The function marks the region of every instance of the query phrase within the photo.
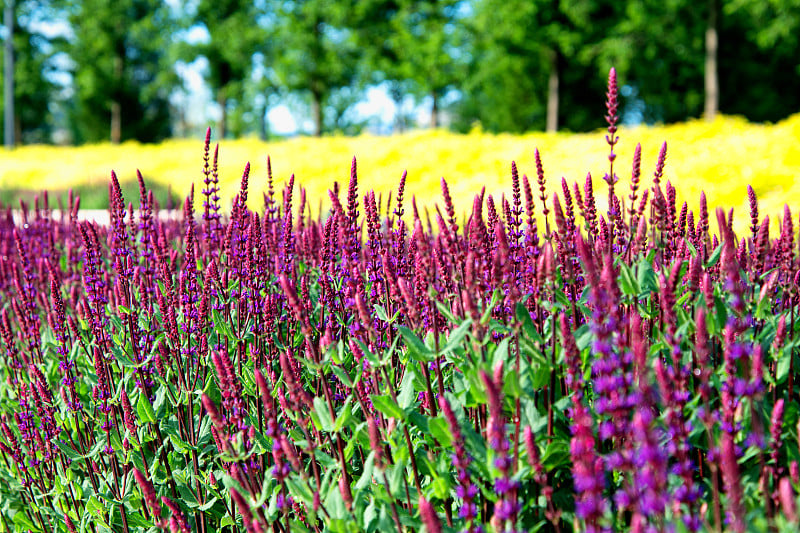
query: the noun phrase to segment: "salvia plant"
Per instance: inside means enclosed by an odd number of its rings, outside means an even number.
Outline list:
[[[109,188],[109,226],[78,221],[79,198],[71,198],[61,217],[51,214],[46,195],[14,218],[10,208],[0,223],[0,329],[3,377],[0,401],[0,531],[344,532],[699,531],[797,531],[800,482],[797,389],[799,249],[790,207],[775,221],[760,213],[754,189],[748,188],[750,224],[744,235],[733,232],[733,211],[711,210],[703,194],[697,212],[676,204],[676,190],[664,177],[667,147],[661,147],[652,179],[642,177],[640,146],[627,172],[616,158],[618,111],[616,76],[610,71],[607,98],[607,190],[594,191],[592,177],[573,183],[561,179],[561,193],[548,196],[543,158],[535,151],[531,179],[511,164],[511,193],[497,198],[480,191],[467,218],[457,218],[446,180],[442,180],[442,204],[429,211],[406,198],[403,177],[393,196],[359,192],[355,158],[347,188],[330,190],[330,210],[318,213],[294,176],[277,189],[270,171],[266,191],[254,199],[248,166],[229,212],[220,208],[217,157],[206,134],[199,199],[192,189],[179,216],[164,220],[142,177],[137,207],[125,200],[113,173]]]

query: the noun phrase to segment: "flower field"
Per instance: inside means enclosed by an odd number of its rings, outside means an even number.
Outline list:
[[[277,166],[257,180],[254,168],[244,164],[230,210],[221,199],[223,159],[217,160],[209,133],[191,172],[172,183],[191,183],[180,218],[159,221],[148,178],[139,176],[137,197],[125,198],[115,173],[108,184],[109,226],[77,221],[79,203],[73,195],[57,218],[41,196],[16,224],[9,214],[0,218],[0,532],[408,532],[797,531],[800,447],[798,440],[800,237],[797,204],[765,208],[760,192],[739,175],[734,210],[709,192],[700,192],[694,209],[666,178],[686,155],[659,142],[655,159],[616,150],[641,130],[618,132],[616,76],[610,72],[605,137],[594,135],[596,177],[551,175],[544,149],[530,153],[530,177],[512,163],[472,184],[468,216],[460,216],[451,179],[437,180],[438,193],[425,189],[427,212],[411,200],[412,178],[381,177],[382,195],[363,183],[360,156],[337,187],[278,181]],[[323,155],[297,155],[300,163],[322,163]]]
[[[354,137],[297,138],[268,144],[254,140],[225,141],[220,144],[220,191],[224,206],[229,204],[237,192],[243,166],[250,161],[253,187],[259,192],[266,184],[266,157],[270,156],[276,183],[284,183],[294,172],[297,182],[307,188],[309,198],[327,201],[327,191],[334,179],[346,184],[348,163],[354,155],[358,157],[361,187],[386,194],[393,188],[403,171],[407,171],[407,196],[415,195],[421,207],[439,200],[439,178],[447,178],[458,214],[470,211],[473,193],[483,187],[496,196],[507,188],[508,165],[513,159],[525,173],[532,173],[534,147],[540,149],[548,175],[553,176],[547,192],[553,193],[560,177],[582,181],[590,171],[598,188],[605,172],[602,133],[568,134],[491,135],[476,131],[465,136],[438,131],[421,131],[389,137],[364,136]],[[701,189],[720,205],[748,209],[743,193],[747,184],[754,186],[764,213],[780,215],[785,201],[800,202],[800,114],[774,125],[755,125],[735,117],[721,117],[711,123],[699,121],[660,127],[641,127],[630,129],[617,148],[621,160],[630,161],[637,141],[643,146],[643,168],[653,168],[662,142],[668,141],[671,154],[678,154],[666,167],[665,178],[678,188],[678,199],[697,209]],[[0,188],[61,191],[80,186],[84,188],[84,207],[104,209],[109,170],[114,169],[121,181],[135,191],[136,169],[140,170],[150,186],[169,187],[180,196],[188,194],[190,185],[202,178],[197,168],[198,143],[193,140],[176,140],[157,145],[124,144],[118,147],[109,144],[74,147],[27,146],[1,153]],[[101,192],[88,199],[92,187]]]

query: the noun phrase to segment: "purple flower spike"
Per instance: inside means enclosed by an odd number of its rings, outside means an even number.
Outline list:
[[[441,533],[442,529],[441,524],[431,504],[420,494],[419,499],[419,508],[421,517],[428,533]]]
[[[479,489],[472,481],[469,472],[469,466],[472,460],[466,449],[462,433],[458,422],[450,404],[444,396],[439,396],[438,402],[446,420],[453,439],[453,447],[455,451],[452,458],[457,480],[459,484],[456,490],[458,497],[462,499],[463,504],[459,511],[459,516],[467,521],[465,532],[470,533],[475,533],[477,529],[475,523],[477,516],[477,507],[474,500],[478,493]]]
[[[159,522],[161,511],[161,506],[157,497],[155,489],[145,475],[141,471],[134,467],[133,470],[133,474],[137,484],[142,491],[143,497],[152,515],[154,521]]]
[[[517,496],[518,482],[512,479],[513,471],[512,459],[508,454],[511,446],[506,436],[502,392],[504,369],[503,362],[499,361],[495,367],[491,378],[484,370],[479,373],[487,392],[489,416],[487,427],[488,446],[494,453],[493,465],[499,473],[495,478],[495,492],[498,496],[492,519],[492,523],[497,531],[504,531],[507,525],[514,531],[518,513],[521,509]]]
[[[168,507],[172,513],[170,520],[170,526],[171,530],[174,530],[173,525],[173,521],[177,526],[177,530],[181,533],[191,533],[186,517],[178,506],[170,499],[162,495],[161,501]]]
[[[261,533],[263,529],[257,520],[254,519],[249,505],[245,499],[235,488],[231,488],[230,491],[232,500],[235,502],[240,514],[242,517],[245,528],[248,533]]]

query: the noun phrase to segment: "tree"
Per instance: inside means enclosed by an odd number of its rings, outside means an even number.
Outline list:
[[[168,6],[157,0],[65,0],[74,37],[64,48],[74,63],[73,78],[74,96],[70,111],[73,134],[78,142],[109,139],[115,144],[130,138],[147,142],[160,140],[170,135],[169,94],[178,83],[169,54],[175,20]]]
[[[800,0],[727,0],[721,5],[719,28],[719,82],[720,86],[719,107],[723,113],[742,115],[753,121],[776,121],[800,110],[800,56],[797,51],[800,44]]]
[[[358,54],[354,36],[348,24],[349,11],[346,3],[327,0],[289,0],[277,3],[275,10],[281,48],[275,60],[275,72],[282,85],[290,90],[305,93],[310,97],[314,136],[320,136],[325,129],[326,120],[324,116],[331,94],[338,89],[356,86]]]
[[[624,48],[618,36],[609,30],[618,18],[621,8],[611,1],[566,0],[481,0],[475,3],[474,13],[469,22],[470,48],[470,71],[464,82],[459,128],[466,129],[476,120],[489,131],[525,131],[533,129],[555,130],[561,128],[580,130],[594,129],[602,124],[597,118],[603,104],[604,80],[609,67],[620,61]]]
[[[616,26],[614,33],[624,36],[628,52],[624,66],[618,69],[628,85],[637,91],[644,104],[644,119],[648,122],[674,122],[701,115],[711,120],[718,112],[743,115],[752,120],[777,120],[797,111],[800,106],[800,60],[797,55],[798,37],[800,30],[800,0],[708,0],[698,9],[696,4],[686,0],[638,0],[629,3],[628,16]],[[670,32],[652,32],[655,19],[661,26],[670,28]]]
[[[466,43],[463,20],[468,12],[468,5],[461,0],[398,0],[396,10],[390,20],[391,31],[386,40],[397,60],[393,76],[399,80],[410,80],[422,95],[430,96],[431,102],[431,127],[438,127],[440,123],[441,100],[447,91],[460,85],[466,72],[466,56],[463,52]]]
[[[544,127],[544,103],[546,72],[538,40],[527,38],[527,27],[534,22],[533,3],[525,1],[502,2],[495,0],[483,0],[475,3],[473,16],[466,22],[470,38],[469,54],[471,59],[464,81],[461,85],[462,97],[459,103],[457,129],[468,130],[476,122],[489,131],[512,131],[517,132]]]
[[[204,28],[210,37],[204,42],[183,46],[181,56],[185,59],[194,60],[197,55],[207,58],[208,68],[205,73],[205,79],[210,87],[221,114],[217,124],[217,137],[224,138],[228,131],[228,119],[230,112],[235,111],[237,123],[243,114],[251,111],[243,109],[232,109],[231,104],[244,105],[245,85],[252,71],[253,56],[256,52],[267,53],[271,47],[269,23],[263,20],[259,23],[259,17],[263,16],[253,2],[244,0],[200,0],[190,9],[194,10],[192,24]]]
[[[704,110],[704,116],[707,121],[712,121],[716,116],[719,106],[718,45],[719,47],[718,26],[718,4],[717,0],[707,0],[707,9],[705,35],[704,88],[705,101]]]
[[[641,117],[646,123],[663,122],[674,122],[700,116],[704,110],[705,92],[704,81],[705,33],[707,22],[707,13],[686,0],[632,0],[611,31],[617,36],[620,46],[615,65],[620,79],[624,81],[626,92],[632,95],[636,105],[640,106]],[[671,31],[653,32],[653,26],[656,22]]]
[[[49,76],[54,69],[51,61],[53,40],[38,32],[33,30],[33,22],[48,16],[47,7],[43,2],[22,1],[8,2],[13,30],[13,39],[4,38],[4,48],[9,48],[13,59],[10,65],[13,94],[11,121],[10,125],[15,143],[40,143],[49,141],[52,125],[50,106],[55,87]],[[1,54],[0,59],[0,78],[4,87],[7,76],[5,72],[7,54]],[[0,105],[0,113],[5,116],[6,102],[5,96]]]
[[[12,147],[15,145],[14,124],[15,120],[14,107],[14,89],[15,85],[14,58],[14,36],[16,23],[15,18],[15,6],[13,0],[6,0],[6,4],[4,10],[4,24],[6,32],[3,57],[4,95],[3,101],[4,109],[4,143],[6,147]]]

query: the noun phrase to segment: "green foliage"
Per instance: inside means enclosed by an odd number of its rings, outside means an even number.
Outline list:
[[[167,96],[178,80],[170,65],[168,52],[172,39],[171,27],[173,23],[171,12],[165,4],[156,0],[64,0],[74,35],[64,48],[74,63],[74,97],[70,100],[68,110],[72,132],[76,142],[107,140],[112,134],[112,115],[116,105],[120,110],[120,141],[135,139],[146,142],[161,140],[170,135],[170,113]]]
[[[785,117],[790,110],[800,109],[800,57],[797,52],[800,40],[800,2],[796,0],[729,0],[722,3],[721,10],[720,47],[720,81],[721,87],[720,108],[723,113],[742,115],[753,121],[776,121]]]
[[[15,8],[15,27],[13,39],[15,68],[14,89],[16,130],[18,143],[40,143],[48,141],[53,127],[53,120],[50,105],[55,93],[55,84],[48,78],[55,70],[52,60],[54,39],[47,38],[38,28],[32,26],[32,22],[43,16],[46,8],[29,0],[16,1]],[[0,87],[4,87],[4,68],[5,54],[0,52]],[[4,99],[0,97],[0,117],[4,112]],[[5,36],[1,43],[5,46]]]
[[[469,76],[464,80],[464,98],[460,105],[459,129],[467,129],[477,120],[486,130],[519,132],[545,128],[549,77],[554,70],[558,80],[559,109],[558,118],[559,128],[581,131],[598,127],[597,110],[602,108],[602,79],[598,74],[619,63],[621,54],[620,35],[606,29],[620,17],[621,7],[616,2],[576,0],[562,2],[510,0],[481,0],[475,3],[475,12],[467,21],[473,45]]]
[[[486,130],[520,132],[546,128],[549,107],[557,103],[557,128],[582,132],[602,126],[602,74],[615,65],[620,81],[623,116],[649,123],[682,121],[704,113],[707,35],[713,20],[717,34],[718,111],[758,121],[776,121],[800,109],[800,61],[797,53],[800,31],[800,0],[632,0],[624,3],[607,0],[359,0],[259,0],[199,0],[175,5],[153,0],[19,0],[21,31],[16,33],[18,125],[24,142],[49,140],[55,123],[65,123],[77,143],[107,139],[151,141],[165,138],[188,110],[171,111],[168,98],[183,90],[175,70],[176,62],[208,61],[203,77],[221,111],[216,133],[223,137],[253,134],[267,138],[266,112],[280,99],[313,121],[312,133],[342,132],[353,135],[363,130],[366,121],[352,111],[368,85],[382,84],[399,107],[411,97],[416,103],[431,102],[431,123],[465,131],[478,124]],[[40,28],[27,21],[66,19],[70,40],[51,49]],[[54,91],[49,70],[70,63],[71,84],[63,91]],[[200,27],[208,34],[204,41],[188,43],[184,38]],[[402,131],[414,118],[400,114],[394,125]],[[61,50],[68,61],[51,62],[51,53]]]
[[[325,0],[292,0],[284,2],[274,2],[280,52],[277,56],[274,65],[277,78],[284,87],[291,91],[298,91],[310,99],[314,135],[321,135],[327,126],[338,123],[338,117],[331,123],[326,117],[333,93],[338,89],[356,86],[359,51],[349,23],[350,12],[346,3],[332,2]],[[336,114],[342,116],[341,108]]]
[[[268,17],[260,18],[264,16],[252,1],[226,0],[221,1],[201,0],[195,5],[189,24],[205,28],[209,36],[207,41],[191,45],[185,44],[181,46],[180,57],[184,60],[190,62],[200,56],[208,60],[208,67],[204,74],[216,102],[222,110],[222,115],[218,125],[217,133],[219,137],[225,137],[228,130],[228,113],[234,111],[234,134],[238,133],[242,110],[252,106],[253,94],[247,94],[248,82],[253,66],[253,55],[258,52],[269,58],[274,44],[272,40],[271,29],[273,24]]]

